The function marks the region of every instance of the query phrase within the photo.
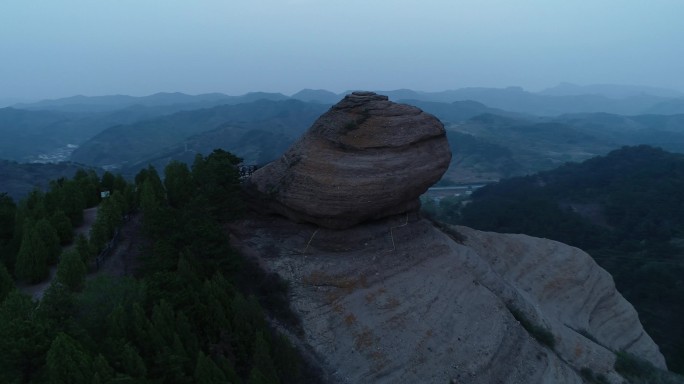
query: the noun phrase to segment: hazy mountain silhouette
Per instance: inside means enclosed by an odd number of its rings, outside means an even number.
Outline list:
[[[495,108],[491,108],[481,103],[472,100],[456,101],[450,103],[434,102],[418,100],[399,100],[399,102],[416,106],[444,121],[451,122],[457,122],[467,120],[476,116],[484,114],[490,114],[500,116],[523,117],[523,115]]]
[[[451,143],[455,162],[444,177],[453,182],[469,182],[495,180],[500,178],[523,175],[554,168],[568,161],[582,161],[624,146],[645,144],[659,147],[674,152],[684,153],[684,115],[650,115],[626,116],[602,113],[568,114],[552,118],[503,116],[487,113],[456,123],[445,122],[447,131],[469,136],[452,136],[456,141]]]
[[[224,105],[211,108],[181,112],[145,121],[108,128],[86,142],[72,154],[72,160],[99,166],[132,164],[166,153],[169,147],[175,146],[192,136],[222,127],[229,126],[239,130],[268,128],[270,132],[286,135],[300,132],[309,127],[314,120],[327,109],[327,105],[316,103],[306,103],[296,100],[272,101],[266,99],[253,102],[235,105]]]
[[[272,100],[284,100],[289,97],[279,93],[252,92],[239,96],[230,96],[219,93],[192,95],[177,92],[175,93],[158,93],[148,96],[138,97],[121,95],[99,96],[89,97],[80,95],[71,97],[51,100],[44,100],[39,102],[26,104],[18,104],[13,107],[31,110],[55,110],[73,112],[95,112],[112,111],[138,105],[148,107],[175,106],[176,110],[185,109],[197,109],[226,104],[235,104],[249,102],[263,99]]]
[[[569,113],[603,112],[630,115],[653,113],[673,114],[684,113],[684,94],[671,90],[653,87],[610,85],[598,85],[580,86],[564,83],[538,93],[530,92],[518,87],[496,88],[473,87],[435,92],[424,92],[407,89],[389,90],[376,90],[377,93],[387,95],[392,101],[409,100],[449,103],[468,100],[480,102],[491,108],[496,108],[518,113],[551,116]],[[111,111],[137,105],[150,107],[173,106],[176,111],[206,108],[218,105],[244,103],[261,99],[274,100],[285,100],[289,97],[279,93],[252,92],[241,96],[230,96],[218,93],[191,95],[180,93],[162,93],[141,97],[119,95],[90,97],[80,96],[15,105],[15,108],[36,110],[41,109],[75,112],[96,112]],[[350,92],[335,93],[325,90],[304,89],[294,94],[290,98],[310,102],[333,104]]]
[[[314,102],[326,104],[333,104],[337,102],[341,99],[341,95],[339,95],[329,91],[320,89],[318,90],[308,89],[304,89],[292,95],[291,98],[299,100],[306,102]]]
[[[552,96],[567,96],[590,95],[599,95],[610,98],[622,99],[634,96],[647,95],[668,98],[680,98],[684,97],[684,93],[678,91],[665,88],[652,87],[648,86],[627,85],[605,84],[598,84],[582,86],[564,82],[541,91],[538,94]]]

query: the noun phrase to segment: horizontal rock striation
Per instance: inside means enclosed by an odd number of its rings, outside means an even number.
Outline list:
[[[579,371],[588,369],[604,376],[613,384],[625,381],[614,371],[615,351],[625,350],[660,367],[666,366],[657,346],[644,331],[634,309],[616,290],[610,275],[581,250],[553,241],[522,235],[496,234],[460,227],[435,228],[430,222],[404,216],[370,222],[342,231],[293,223],[281,218],[253,219],[236,224],[233,242],[244,254],[259,258],[262,265],[278,273],[290,283],[292,307],[301,318],[304,332],[298,342],[314,354],[333,383],[440,383],[481,384],[584,383]],[[549,331],[555,343],[553,347],[541,343],[521,323],[521,319]]]
[[[347,228],[364,221],[371,220],[415,210],[420,206],[418,198],[430,186],[440,179],[450,163],[451,155],[443,126],[438,119],[412,106],[390,102],[387,97],[370,92],[356,92],[347,96],[318,119],[307,132],[278,160],[260,169],[253,174],[247,189],[260,198],[256,205],[300,222],[310,222],[328,228]]]

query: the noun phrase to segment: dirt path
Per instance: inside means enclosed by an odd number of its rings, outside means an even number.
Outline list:
[[[113,276],[123,276],[133,274],[137,267],[137,260],[142,248],[144,239],[141,233],[141,214],[136,214],[130,216],[128,221],[124,223],[119,234],[119,241],[109,256],[103,261],[98,270],[93,273],[88,275],[89,279],[102,274]]]
[[[17,288],[23,293],[31,296],[37,300],[41,299],[45,291],[50,285],[56,276],[57,266],[50,266],[49,273],[49,278],[45,281],[34,285],[30,285],[23,283],[18,283]],[[77,228],[74,229],[74,239],[81,234],[85,235],[87,238],[89,235],[90,229],[94,223],[97,216],[98,207],[84,209],[83,216],[83,224]],[[70,250],[75,246],[75,242],[62,248],[63,251]]]

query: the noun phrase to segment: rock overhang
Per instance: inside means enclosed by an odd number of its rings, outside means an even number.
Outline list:
[[[305,134],[289,148],[283,156],[254,173],[247,187],[258,199],[252,199],[259,208],[283,215],[297,222],[309,222],[328,228],[343,229],[363,222],[416,210],[420,207],[419,196],[440,179],[450,163],[451,155],[443,124],[435,117],[413,106],[391,102],[387,97],[370,92],[354,92],[346,97],[317,119]]]

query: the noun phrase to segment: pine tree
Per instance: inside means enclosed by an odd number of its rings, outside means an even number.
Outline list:
[[[73,180],[81,192],[84,199],[85,207],[89,208],[97,205],[100,201],[99,188],[99,178],[93,170],[86,172],[85,170],[79,169],[76,173]]]
[[[141,378],[147,376],[147,369],[144,361],[141,357],[137,350],[129,344],[125,344],[122,356],[122,368],[123,372],[133,377],[137,378]]]
[[[109,239],[107,224],[104,220],[96,220],[93,224],[90,229],[89,236],[90,252],[92,255],[96,255],[100,253],[105,247]]]
[[[78,182],[70,181],[66,181],[62,187],[63,197],[61,208],[70,219],[73,227],[79,227],[83,222],[83,211],[86,207],[86,201],[81,186]]]
[[[197,354],[197,358],[194,374],[195,381],[196,383],[211,384],[220,384],[228,382],[226,376],[220,368],[216,365],[212,359],[208,357],[201,351]]]
[[[11,276],[5,267],[4,264],[0,263],[0,303],[2,303],[7,296],[15,287],[14,283]]]
[[[172,343],[173,341],[175,330],[175,314],[171,305],[166,300],[162,300],[153,307],[151,319],[152,327],[163,339],[158,342],[168,345]]]
[[[56,211],[50,218],[50,222],[53,227],[56,231],[59,237],[61,245],[65,245],[69,244],[73,241],[74,237],[74,233],[72,225],[70,219],[61,209]]]
[[[83,234],[79,234],[76,239],[76,246],[75,248],[79,254],[84,265],[88,265],[93,255],[87,238]]]
[[[121,174],[117,174],[115,177],[113,184],[113,191],[115,192],[119,192],[123,194],[125,190],[128,186],[128,184],[124,178]]]
[[[74,294],[64,285],[57,281],[53,281],[44,293],[37,311],[39,316],[44,320],[46,325],[53,331],[61,331],[68,332],[75,328],[74,317],[77,311],[77,305]]]
[[[14,264],[14,257],[16,253],[16,249],[14,245],[13,239],[15,235],[15,228],[16,206],[13,200],[5,193],[0,193],[0,263],[4,263],[6,267],[11,269]]]
[[[8,242],[12,239],[14,231],[15,221],[16,205],[12,199],[4,192],[0,194],[0,246]]]
[[[228,152],[218,149],[205,158],[200,155],[197,155],[192,167],[192,175],[199,188],[199,196],[207,201],[213,217],[224,220],[236,218],[243,212],[244,208],[240,195],[239,178],[237,166],[241,161],[241,159]]]
[[[162,205],[163,201],[155,191],[154,183],[148,179],[143,182],[140,194],[140,205],[143,215],[143,229],[149,236],[153,236],[162,230],[168,223],[163,223],[163,212]]]
[[[186,164],[177,161],[173,161],[167,165],[164,171],[165,175],[164,184],[166,191],[169,205],[175,208],[182,208],[192,199],[195,188],[191,173]]]
[[[51,383],[57,383],[90,384],[94,373],[92,367],[92,358],[88,352],[84,349],[78,341],[64,333],[59,332],[53,341],[47,354],[47,366],[49,379]]]
[[[106,170],[102,176],[100,183],[101,189],[104,191],[108,191],[113,192],[114,187],[115,177],[111,172],[107,171]]]
[[[31,283],[37,283],[43,281],[48,275],[47,260],[49,251],[33,226],[29,220],[26,220],[22,230],[23,236],[17,258],[15,268],[15,273],[18,279]]]
[[[254,353],[252,360],[252,369],[250,373],[249,384],[275,384],[280,383],[277,372],[274,365],[269,352],[269,347],[267,342],[264,337],[262,332],[257,332],[255,340]]]
[[[127,335],[127,328],[128,322],[127,318],[126,313],[123,306],[120,303],[116,308],[109,313],[106,320],[107,326],[105,327],[108,337],[114,339],[124,339]]]
[[[60,240],[59,235],[50,222],[45,217],[36,222],[34,229],[38,238],[43,242],[47,250],[47,258],[46,258],[48,265],[56,265],[61,252]]]
[[[114,375],[114,371],[107,360],[103,355],[99,354],[93,361],[92,369],[93,373],[93,384],[97,381],[103,383],[107,383],[112,379]]]
[[[48,216],[47,211],[45,205],[45,197],[44,193],[38,190],[33,190],[27,197],[20,202],[25,208],[29,218],[35,221]]]
[[[57,279],[73,292],[77,292],[81,291],[85,282],[86,271],[86,267],[83,263],[77,250],[72,249],[63,253],[57,271]]]
[[[12,383],[16,382],[27,383],[32,382],[40,375],[45,363],[45,357],[50,345],[51,339],[48,335],[48,329],[42,318],[36,315],[36,309],[37,303],[27,296],[22,294],[14,289],[0,305],[0,383]]]

